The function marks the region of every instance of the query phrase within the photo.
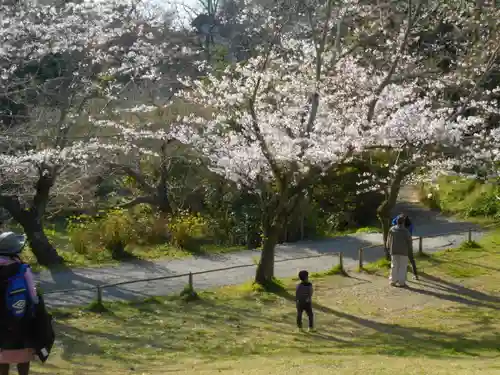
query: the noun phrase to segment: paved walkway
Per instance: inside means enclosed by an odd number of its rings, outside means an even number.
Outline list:
[[[67,306],[87,304],[94,300],[96,295],[95,285],[131,280],[204,271],[233,266],[254,264],[258,260],[260,253],[257,249],[230,254],[207,256],[202,256],[172,260],[144,261],[123,264],[113,267],[89,269],[72,269],[56,272],[44,271],[37,276],[44,291],[50,293],[47,297],[47,303],[52,306]],[[313,272],[324,271],[339,263],[336,254],[341,251],[344,255],[344,262],[347,269],[354,269],[357,265],[359,248],[382,243],[381,233],[360,233],[319,241],[308,241],[278,246],[276,250],[276,262],[275,272],[277,277],[290,277],[295,275],[299,269],[305,268]],[[397,211],[408,212],[413,219],[416,227],[414,236],[438,236],[424,239],[423,243],[424,251],[429,253],[456,246],[467,239],[467,231],[473,224],[453,221],[421,207],[411,201],[411,197],[403,196],[404,201],[398,204]],[[150,296],[168,295],[180,292],[188,281],[187,276],[152,282],[143,282],[103,289],[104,300],[127,300],[140,299]],[[208,273],[194,276],[194,288],[200,290],[219,286],[239,284],[251,280],[255,273],[255,266]],[[383,248],[378,247],[365,251],[364,262],[374,261],[383,256]],[[94,290],[78,291],[68,293],[56,292],[57,290],[77,288],[90,288]],[[325,256],[299,260],[281,261],[286,259],[319,255]],[[473,236],[475,240],[484,233],[476,227]],[[461,234],[447,234],[445,233],[463,231]]]

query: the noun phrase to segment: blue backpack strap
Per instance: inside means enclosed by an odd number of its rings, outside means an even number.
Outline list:
[[[34,306],[31,300],[30,292],[25,278],[25,274],[29,266],[23,263],[20,266],[17,273],[8,280],[7,294],[6,297],[7,309],[14,318],[23,318],[28,311],[33,311]]]
[[[19,271],[19,275],[23,275],[24,277],[24,275],[29,268],[30,268],[28,264],[22,263],[21,264]]]

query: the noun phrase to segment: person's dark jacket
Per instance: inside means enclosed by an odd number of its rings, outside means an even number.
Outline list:
[[[296,292],[296,301],[299,303],[311,303],[312,299],[313,291],[312,283],[308,281],[303,281],[298,284],[297,283]]]
[[[55,334],[52,323],[52,315],[47,311],[43,297],[39,292],[39,301],[35,308],[34,318],[32,319],[33,345],[36,353],[42,362],[45,362],[48,358],[55,340]]]
[[[387,247],[389,250],[391,255],[397,255],[408,256],[413,250],[412,237],[409,231],[403,226],[394,226],[389,230],[387,242]]]

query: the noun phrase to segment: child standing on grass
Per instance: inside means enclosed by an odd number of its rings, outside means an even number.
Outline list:
[[[312,330],[314,327],[314,317],[312,309],[312,300],[313,290],[312,283],[308,279],[309,273],[305,270],[301,270],[298,275],[300,281],[296,288],[296,296],[297,318],[297,325],[299,329],[302,329],[302,320],[303,312],[305,311],[308,317],[309,325],[309,330]]]

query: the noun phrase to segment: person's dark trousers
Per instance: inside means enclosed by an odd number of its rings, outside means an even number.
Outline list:
[[[415,258],[413,252],[410,252],[409,255],[409,261],[411,265],[413,273],[416,279],[417,278],[418,278],[417,268]]]
[[[309,322],[309,328],[313,329],[314,323],[314,316],[312,308],[312,303],[310,302],[297,302],[297,324],[298,328],[302,328],[302,320],[303,312],[306,312]]]

